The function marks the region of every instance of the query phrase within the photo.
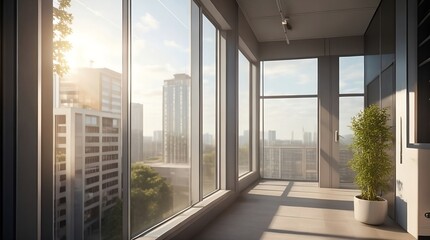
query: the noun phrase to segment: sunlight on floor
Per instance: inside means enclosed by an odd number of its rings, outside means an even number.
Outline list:
[[[254,240],[264,240],[289,239],[293,240],[310,239],[329,239],[333,240],[344,239],[361,239],[410,240],[415,239],[388,218],[382,226],[370,226],[356,221],[353,216],[353,196],[357,194],[358,190],[319,188],[316,183],[277,181],[262,181],[243,194],[236,203],[204,229],[202,233],[193,239],[212,240],[220,239],[227,240]]]

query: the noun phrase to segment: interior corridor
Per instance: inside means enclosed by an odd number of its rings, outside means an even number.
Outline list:
[[[256,185],[243,192],[238,201],[219,216],[198,235],[193,239],[198,240],[239,240],[243,239],[250,240],[263,239],[261,240],[292,239],[296,240],[305,239],[336,239],[369,239],[404,240],[415,239],[388,218],[383,226],[374,226],[363,224],[355,220],[353,216],[353,196],[357,194],[358,190],[318,188],[317,183],[262,180]]]

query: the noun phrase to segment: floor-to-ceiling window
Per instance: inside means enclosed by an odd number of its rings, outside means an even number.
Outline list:
[[[219,94],[219,31],[215,24],[204,15],[201,7],[191,0],[169,1],[131,1],[131,14],[123,17],[124,0],[98,1],[59,0],[54,2],[54,53],[53,57],[54,87],[54,184],[54,230],[56,239],[121,239],[125,236],[134,237],[146,232],[193,205],[220,188],[218,112]],[[129,221],[130,232],[123,233],[123,225]],[[130,33],[126,29],[127,23],[129,19]]]
[[[131,147],[131,153],[138,152],[131,160],[130,212],[131,234],[135,235],[149,228],[191,205],[191,184],[198,179],[191,179],[191,97],[191,9],[190,4],[194,4],[191,0],[167,1],[132,1],[131,24],[132,28],[131,41],[131,97],[132,105],[131,114],[132,118]]]
[[[354,56],[352,57],[340,57],[339,60],[339,131],[339,175],[340,183],[352,183],[354,178],[354,174],[348,166],[348,162],[352,157],[352,152],[349,146],[352,142],[353,134],[352,130],[350,129],[352,117],[364,108],[364,63],[363,56]]]
[[[217,145],[218,140],[217,133],[217,109],[218,77],[217,66],[218,39],[218,33],[216,28],[212,22],[207,17],[203,15],[202,36],[202,89],[202,142],[201,140],[202,148],[202,167],[203,195],[206,195],[214,191],[218,186],[218,179],[217,175],[218,163]]]
[[[251,117],[250,112],[250,107],[251,101],[250,97],[251,89],[251,73],[250,69],[251,65],[248,59],[244,55],[241,51],[239,51],[238,70],[238,171],[239,177],[250,171],[251,171],[251,152],[250,148],[251,144],[250,125],[251,127],[250,121]]]
[[[262,176],[266,178],[296,180],[318,181],[317,128],[317,112],[318,108],[317,97],[317,59],[300,59],[297,60],[266,61],[262,63],[262,88],[260,97],[262,108],[262,134],[263,139],[261,149],[263,158],[261,163],[262,165]]]
[[[53,15],[54,33],[53,40],[54,52],[53,57],[54,91],[53,95],[54,131],[54,232],[55,239],[120,239],[122,234],[122,177],[122,129],[121,118],[122,88],[122,0],[98,1],[59,0],[53,2],[54,10]]]

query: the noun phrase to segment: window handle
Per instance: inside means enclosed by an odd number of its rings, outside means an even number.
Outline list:
[[[337,129],[334,134],[334,140],[335,142],[339,142],[339,133]]]

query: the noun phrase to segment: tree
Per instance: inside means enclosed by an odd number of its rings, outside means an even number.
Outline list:
[[[131,174],[131,226],[132,232],[135,232],[145,230],[153,224],[163,219],[163,214],[167,213],[170,209],[172,204],[172,193],[171,186],[165,182],[167,181],[150,167],[141,163],[136,163],[132,165]]]
[[[172,204],[172,192],[171,188],[159,174],[150,167],[141,163],[132,164],[131,175],[131,227],[132,233],[143,231],[155,223],[162,220],[164,214],[169,211]],[[105,212],[102,221],[102,239],[116,240],[122,239],[122,201],[117,199],[116,204],[111,208]]]
[[[67,61],[65,58],[65,52],[69,51],[72,47],[71,43],[67,40],[67,36],[71,34],[72,30],[70,26],[72,24],[73,18],[72,14],[66,11],[72,5],[70,4],[71,0],[58,0],[58,7],[53,7],[53,72],[60,77],[63,77],[69,70],[69,66]]]
[[[122,238],[122,203],[121,199],[117,198],[114,206],[104,212],[101,225],[102,225],[102,229],[101,233],[102,235],[102,239],[117,240],[121,240]]]
[[[353,117],[351,129],[354,131],[353,141],[351,147],[353,151],[353,158],[349,161],[349,165],[356,174],[355,181],[361,192],[361,199],[374,201],[378,200],[378,193],[388,188],[392,174],[393,166],[390,158],[387,152],[392,146],[392,133],[390,127],[387,123],[389,119],[389,115],[386,108],[380,108],[376,105],[370,105]]]

